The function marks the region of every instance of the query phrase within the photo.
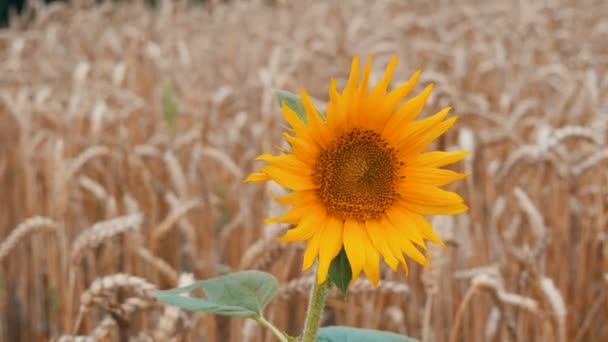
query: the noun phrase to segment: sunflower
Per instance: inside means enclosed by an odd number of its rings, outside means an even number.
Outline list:
[[[423,265],[427,262],[423,251],[427,250],[426,241],[443,244],[424,215],[451,215],[461,213],[468,209],[460,195],[440,187],[464,178],[465,174],[440,168],[458,161],[467,155],[467,151],[444,152],[438,151],[425,152],[425,148],[450,128],[456,122],[456,117],[447,118],[449,107],[425,119],[416,120],[432,90],[432,84],[407,101],[402,102],[417,83],[421,71],[416,72],[409,80],[389,92],[387,89],[397,64],[397,55],[391,59],[381,80],[370,91],[368,84],[372,57],[368,59],[359,83],[359,59],[355,55],[347,83],[342,93],[338,92],[336,79],[330,80],[329,101],[324,117],[316,110],[308,94],[302,90],[300,94],[305,113],[305,120],[300,120],[297,113],[284,102],[281,107],[284,118],[291,127],[284,135],[292,149],[279,155],[262,154],[257,159],[269,163],[259,168],[260,172],[249,175],[244,181],[260,182],[272,180],[291,190],[289,194],[274,199],[280,203],[291,206],[281,217],[269,219],[265,221],[294,224],[279,241],[307,241],[303,262],[303,270],[310,268],[318,257],[317,283],[325,282],[332,260],[344,249],[351,268],[353,281],[363,271],[373,284],[377,286],[380,276],[379,262],[381,257],[395,272],[400,265],[407,275],[406,256]]]

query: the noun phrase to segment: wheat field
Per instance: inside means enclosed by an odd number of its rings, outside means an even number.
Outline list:
[[[151,292],[239,270],[258,269],[272,273],[281,283],[279,295],[266,309],[266,318],[293,335],[301,331],[312,274],[300,272],[303,245],[278,243],[273,239],[288,227],[263,224],[262,219],[285,210],[273,202],[270,193],[283,191],[277,186],[242,184],[258,154],[276,151],[284,125],[273,91],[307,89],[323,109],[331,76],[343,87],[353,55],[375,54],[372,80],[378,79],[392,54],[400,54],[395,84],[422,68],[421,85],[436,83],[423,117],[451,104],[459,117],[457,125],[435,146],[442,149],[468,149],[472,153],[456,167],[471,175],[453,189],[463,195],[471,211],[455,217],[436,217],[431,220],[449,249],[431,245],[429,267],[412,266],[408,277],[386,270],[377,289],[364,279],[356,280],[347,301],[334,292],[322,323],[372,328],[406,334],[422,341],[608,341],[608,131],[608,2],[600,0],[492,1],[248,1],[160,1],[153,9],[143,1],[74,1],[43,6],[34,2],[0,34],[0,341],[273,341],[272,337],[250,320],[220,318],[164,306],[153,299]]]

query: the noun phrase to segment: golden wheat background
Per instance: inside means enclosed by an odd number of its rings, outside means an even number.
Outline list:
[[[86,336],[77,341],[269,341],[273,339],[249,320],[220,318],[162,306],[151,298],[150,292],[237,270],[260,269],[273,273],[281,283],[280,295],[267,308],[266,317],[293,335],[301,330],[311,277],[300,272],[302,246],[279,244],[272,239],[287,227],[262,224],[262,218],[281,212],[270,197],[281,188],[241,183],[254,166],[253,158],[280,145],[283,124],[272,89],[308,89],[323,108],[330,76],[343,86],[353,54],[376,54],[372,77],[377,80],[393,52],[401,56],[395,84],[408,78],[418,67],[424,70],[421,84],[437,84],[423,117],[449,104],[460,117],[456,127],[437,143],[440,149],[466,148],[473,153],[457,166],[472,175],[456,187],[472,209],[465,215],[432,219],[438,233],[449,243],[449,249],[431,246],[429,268],[412,267],[409,278],[387,271],[378,289],[361,279],[354,284],[347,302],[335,293],[322,323],[392,330],[425,341],[608,341],[608,32],[608,1],[449,1],[238,1],[201,3],[161,1],[152,9],[142,1],[106,2],[76,1],[31,7],[0,34],[0,341],[71,341],[73,336]],[[173,132],[162,99],[175,93],[177,125]]]

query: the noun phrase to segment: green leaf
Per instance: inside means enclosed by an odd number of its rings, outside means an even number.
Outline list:
[[[163,99],[162,97],[163,105],[163,110],[164,118],[168,128],[170,136],[173,137],[175,136],[177,127],[177,114],[178,110],[176,97],[174,89],[170,83],[166,83],[163,89]]]
[[[153,294],[161,301],[181,308],[227,316],[248,317],[254,315],[261,315],[264,307],[276,294],[278,290],[278,282],[273,276],[267,273],[258,271],[246,271],[231,273],[215,278],[197,282],[189,286],[165,291],[158,291]],[[201,288],[206,293],[204,298],[188,297],[187,293]]]
[[[345,297],[350,283],[352,278],[352,270],[346,254],[344,248],[340,252],[332,262],[329,269],[329,278],[333,283],[341,292]]]
[[[371,341],[394,342],[418,342],[414,339],[406,336],[399,335],[394,333],[375,330],[336,326],[332,326],[330,327],[326,327],[320,328],[317,338],[317,342],[367,342]]]
[[[290,92],[282,90],[275,90],[275,94],[281,106],[284,102],[290,109],[294,110],[302,122],[307,123],[306,117],[306,113],[303,105],[299,96]]]

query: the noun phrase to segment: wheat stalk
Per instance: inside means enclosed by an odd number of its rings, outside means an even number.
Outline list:
[[[539,313],[538,302],[533,299],[513,293],[507,292],[504,290],[503,286],[498,277],[487,274],[479,274],[471,279],[471,286],[467,291],[458,308],[450,334],[449,342],[455,342],[457,339],[464,311],[475,293],[480,290],[488,292],[492,297],[497,305],[501,307],[504,305],[514,306],[528,311],[532,313]]]
[[[137,254],[145,261],[152,266],[164,277],[168,280],[170,284],[177,284],[178,278],[176,270],[172,267],[164,260],[157,256],[153,254],[147,249],[143,247],[137,248]]]
[[[79,185],[91,193],[100,201],[106,203],[107,216],[115,216],[117,213],[117,206],[115,198],[112,196],[110,196],[102,185],[85,176],[81,176],[78,180]]]
[[[554,155],[554,154],[547,150],[543,146],[533,145],[524,145],[510,154],[508,158],[501,167],[501,172],[497,175],[501,180],[507,178],[517,164],[525,161],[531,164],[542,162],[548,162],[553,165],[560,176],[565,177],[568,173],[568,169],[561,164]]]
[[[520,187],[514,187],[514,193],[520,206],[529,218],[533,232],[537,240],[537,242],[534,248],[534,255],[537,260],[542,256],[549,242],[550,236],[550,231],[546,226],[542,214],[534,205],[526,193]]]
[[[425,287],[426,297],[423,316],[422,341],[428,341],[432,340],[431,335],[431,320],[433,300],[438,292],[441,291],[441,286],[443,275],[443,269],[447,263],[445,250],[442,246],[432,245],[428,249],[429,258],[429,263],[423,270],[421,280]],[[438,216],[433,219],[432,224],[436,231],[437,235],[445,241],[453,239],[454,219],[445,215],[444,217]]]
[[[585,336],[588,332],[592,323],[594,318],[597,317],[599,310],[600,312],[607,297],[606,291],[602,291],[600,295],[597,299],[592,305],[592,306],[587,313],[582,322],[579,329],[576,334],[574,340],[576,342],[580,342],[584,340]],[[608,275],[606,278],[608,279]]]
[[[181,203],[172,210],[169,215],[166,216],[164,220],[155,227],[152,232],[152,237],[154,241],[156,241],[168,233],[181,218],[190,211],[201,206],[201,202],[197,200],[190,200],[185,202]]]
[[[38,233],[45,232],[56,234],[60,234],[60,225],[50,218],[38,216],[27,219],[14,228],[6,239],[0,243],[0,262],[2,262],[18,244],[21,241],[28,237]]]
[[[188,188],[186,184],[186,178],[184,174],[181,166],[177,158],[177,157],[173,151],[166,151],[163,156],[163,160],[169,172],[170,178],[176,191],[178,195],[182,198],[186,196],[188,192]]]
[[[138,213],[99,222],[95,224],[90,228],[79,235],[72,245],[72,249],[71,258],[74,263],[78,262],[86,250],[95,248],[105,241],[119,234],[138,231],[143,221],[143,214]]]
[[[151,301],[155,301],[155,297],[151,293],[156,290],[156,286],[142,278],[122,273],[115,274],[95,279],[89,287],[81,296],[81,310],[85,312],[87,311],[96,304],[103,304],[107,297],[121,290],[124,290],[135,294],[142,298],[147,299]]]
[[[95,279],[88,289],[83,292],[80,297],[80,309],[73,330],[74,335],[78,330],[83,317],[93,306],[98,305],[106,308],[111,309],[111,305],[118,306],[112,302],[111,296],[115,295],[119,291],[125,291],[137,295],[138,297],[122,304],[123,306],[118,309],[124,313],[128,313],[150,302],[154,303],[156,300],[152,293],[157,287],[142,278],[122,273],[115,274]]]
[[[161,159],[163,154],[162,153],[160,149],[155,146],[149,144],[146,144],[142,145],[138,145],[134,147],[134,151],[136,155],[143,157],[148,156],[146,157],[151,157],[159,159]]]
[[[604,161],[608,159],[608,150],[602,149],[595,152],[589,157],[573,166],[571,170],[574,175],[578,177],[579,176],[588,170],[595,167]]]
[[[552,279],[542,276],[540,279],[540,287],[547,300],[550,305],[551,310],[555,318],[557,327],[559,341],[567,341],[566,328],[566,322],[567,312],[566,305],[564,301],[563,297],[560,292],[556,287]]]
[[[279,243],[274,238],[265,239],[259,240],[247,248],[242,257],[240,262],[239,269],[252,269],[265,270],[272,266],[278,259],[282,255],[289,250],[294,250],[298,251],[304,249],[304,244],[293,244]]]
[[[223,165],[226,170],[228,170],[235,180],[240,180],[244,179],[243,173],[234,161],[225,153],[220,150],[214,148],[208,147],[204,147],[201,151],[202,156],[209,158],[218,162]]]
[[[107,156],[111,155],[110,149],[104,146],[93,146],[86,149],[70,162],[67,171],[66,180],[72,177],[90,160],[97,157],[103,156]]]

